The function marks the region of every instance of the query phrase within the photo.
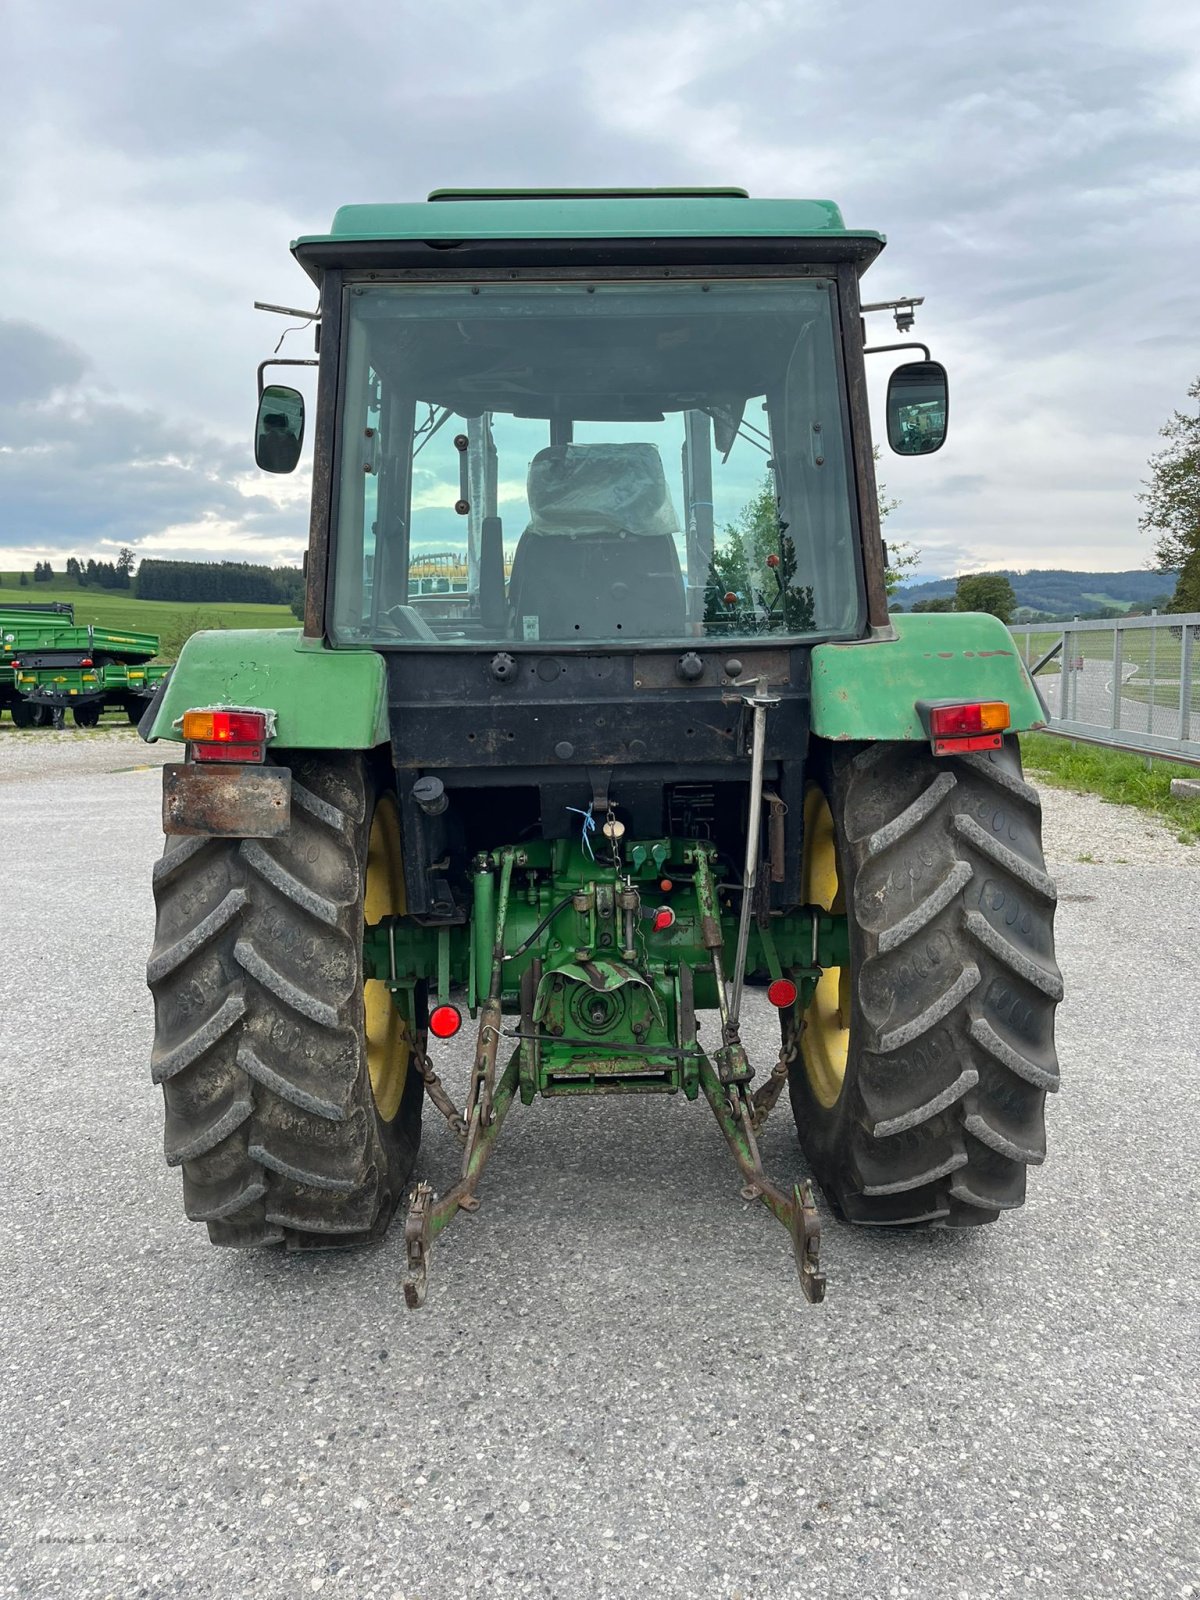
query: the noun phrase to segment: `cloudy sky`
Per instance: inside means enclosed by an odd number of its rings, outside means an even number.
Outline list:
[[[924,576],[988,565],[1123,568],[1147,563],[1134,497],[1159,428],[1200,369],[1200,10],[1160,0],[995,5],[992,0],[720,0],[507,0],[507,4],[223,4],[6,0],[0,55],[0,568],[133,548],[138,554],[297,561],[305,539],[306,480],[267,480],[249,452],[256,367],[284,325],[251,309],[255,298],[308,306],[315,295],[286,248],[294,235],[323,231],[341,202],[419,198],[436,186],[740,183],[756,195],[833,197],[852,224],[886,232],[890,245],[864,281],[865,299],[926,295],[916,331],[952,371],[952,437],[938,457],[908,463],[884,454],[883,478],[902,502],[888,535],[920,546]],[[874,358],[878,418],[887,357]],[[310,353],[296,334],[283,353]]]

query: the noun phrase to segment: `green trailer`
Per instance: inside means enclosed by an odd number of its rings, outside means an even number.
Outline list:
[[[7,710],[17,726],[28,727],[40,725],[49,720],[49,714],[44,708],[32,705],[18,691],[12,661],[17,635],[48,638],[74,626],[73,607],[68,603],[56,602],[0,603],[0,713]]]
[[[1024,1203],[1028,1168],[1044,1159],[1044,1097],[1056,1087],[1054,887],[1042,859],[1038,797],[1022,775],[1016,734],[1045,723],[1037,692],[1005,628],[984,615],[889,616],[865,362],[893,350],[885,424],[898,454],[932,455],[947,432],[946,371],[910,338],[867,346],[863,316],[891,312],[906,335],[917,301],[863,306],[858,282],[885,242],[825,201],[758,200],[728,191],[436,193],[425,203],[343,207],[329,232],[292,245],[320,300],[306,611],[301,630],[195,634],[155,707],[147,736],[179,742],[181,758],[164,768],[164,853],[155,870],[153,1078],[164,1094],[166,1160],[181,1169],[184,1209],[219,1245],[306,1248],[377,1240],[402,1205],[407,1302],[422,1303],[432,1242],[460,1211],[478,1207],[481,1175],[512,1108],[540,1099],[672,1094],[709,1103],[744,1188],[786,1227],[808,1299],[823,1296],[816,1183],[835,1217],[875,1229],[975,1228]],[[305,437],[305,399],[260,372],[255,460],[272,473],[294,469]],[[415,1166],[427,1100],[461,1146],[460,1178],[439,1196]],[[758,1134],[785,1095],[800,1138],[795,1162],[779,1177],[764,1171]],[[465,1025],[473,1041],[464,1103],[455,1106],[436,1070],[435,1050]],[[751,1060],[745,1018],[777,1021],[778,1048]]]
[[[63,606],[0,609],[0,671],[6,675],[11,713],[19,726],[37,726],[59,720],[68,708],[77,726],[94,727],[106,709],[124,710],[131,722],[136,724],[170,666],[153,661],[160,647],[157,634],[74,624],[73,607]]]
[[[106,710],[124,711],[130,724],[137,725],[159,686],[172,670],[169,664],[146,661],[131,663],[110,661],[99,663],[87,656],[82,661],[55,665],[26,666],[24,660],[13,671],[15,690],[22,704],[41,715],[31,726],[59,718],[69,709],[77,727],[95,727]]]

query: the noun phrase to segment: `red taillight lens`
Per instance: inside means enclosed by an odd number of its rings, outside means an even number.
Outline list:
[[[93,658],[81,658],[80,667],[90,668],[94,665]]]
[[[236,762],[259,763],[265,759],[268,714],[263,711],[223,709],[187,710],[180,722],[184,739],[192,746],[195,759],[200,762]]]
[[[445,1039],[453,1037],[460,1029],[462,1020],[460,1011],[455,1007],[447,1004],[435,1006],[429,1017],[429,1030],[436,1038]]]
[[[267,717],[264,711],[216,710],[188,710],[182,718],[182,733],[186,741],[196,743],[253,744],[265,742],[267,730]]]
[[[934,738],[952,738],[988,733],[998,733],[1008,728],[1011,720],[1009,706],[1003,702],[975,702],[956,705],[932,707],[930,714],[930,731]]]
[[[767,988],[767,997],[770,1003],[776,1008],[783,1009],[795,1004],[798,992],[795,984],[790,980],[781,978],[773,981]]]

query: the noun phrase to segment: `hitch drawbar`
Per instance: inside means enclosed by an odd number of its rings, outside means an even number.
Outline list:
[[[763,1171],[756,1133],[779,1098],[798,1039],[795,983],[782,979],[772,953],[773,975],[794,1003],[781,1010],[784,1043],[769,1078],[753,1093],[753,1071],[740,1037],[740,1011],[759,857],[766,716],[776,699],[760,679],[742,697],[751,715],[751,786],[747,845],[733,975],[727,978],[713,845],[698,839],[683,848],[681,864],[694,890],[696,945],[677,949],[672,963],[660,962],[653,983],[637,965],[639,893],[634,875],[649,856],[659,870],[669,845],[630,845],[628,865],[621,859],[623,830],[611,811],[601,833],[611,852],[611,866],[593,857],[595,879],[571,894],[509,951],[505,939],[514,897],[514,868],[529,866],[528,852],[513,846],[477,862],[471,994],[481,1000],[472,1068],[465,1109],[458,1113],[410,1029],[411,1058],[421,1072],[427,1092],[463,1145],[460,1178],[440,1199],[424,1181],[411,1194],[404,1230],[406,1259],[405,1298],[410,1309],[425,1303],[431,1246],[459,1210],[475,1211],[480,1203],[477,1190],[506,1115],[518,1095],[526,1104],[540,1094],[682,1091],[691,1099],[703,1091],[744,1179],[743,1198],[761,1201],[789,1232],[803,1293],[813,1304],[824,1299],[825,1281],[819,1265],[820,1224],[810,1184],[780,1188]],[[553,964],[527,956],[531,943],[568,904],[577,920],[578,946]],[[721,1042],[710,1058],[696,1043],[695,973],[703,973],[719,1013]],[[397,973],[395,936],[389,933],[389,987],[398,1007],[411,987],[411,978]],[[519,1025],[505,1029],[502,1000],[513,991],[512,967],[527,958],[519,977]],[[674,917],[651,916],[652,934],[667,939],[677,931]],[[497,1061],[502,1035],[517,1041],[498,1080]],[[610,948],[623,928],[621,958],[592,949],[593,942]],[[671,1032],[663,1030],[666,1009],[676,1018]],[[624,1036],[614,1035],[618,1022],[629,1025]]]

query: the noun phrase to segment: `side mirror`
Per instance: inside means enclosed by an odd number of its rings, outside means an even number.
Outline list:
[[[305,406],[303,397],[295,388],[272,385],[264,388],[258,404],[255,440],[255,462],[262,470],[279,474],[292,472],[298,463],[304,436]]]
[[[910,362],[895,369],[889,380],[886,409],[888,442],[894,453],[910,456],[932,453],[941,447],[946,438],[948,418],[948,381],[945,369],[938,361]]]

